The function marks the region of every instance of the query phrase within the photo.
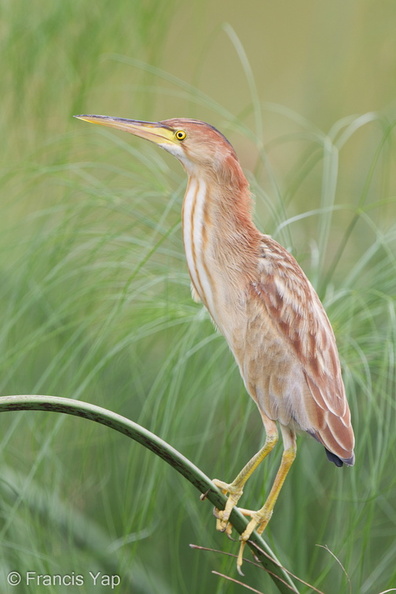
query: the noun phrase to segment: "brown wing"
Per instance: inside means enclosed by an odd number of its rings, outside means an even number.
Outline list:
[[[307,386],[304,390],[303,411],[305,418],[309,418],[312,426],[303,428],[325,446],[329,458],[338,465],[354,463],[354,436],[342,378],[337,348],[333,331],[325,311],[314,289],[295,259],[279,244],[268,236],[263,235],[259,254],[259,276],[257,282],[252,282],[253,292],[265,307],[273,324],[294,356],[300,363]],[[299,410],[292,414],[298,425]]]

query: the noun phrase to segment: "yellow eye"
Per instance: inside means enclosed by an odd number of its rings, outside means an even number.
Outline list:
[[[180,141],[184,140],[186,138],[186,134],[185,131],[181,130],[179,130],[175,132],[175,137]]]

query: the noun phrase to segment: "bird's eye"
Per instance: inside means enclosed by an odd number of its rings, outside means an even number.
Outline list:
[[[177,130],[175,134],[176,138],[181,141],[185,139],[186,138],[186,134],[185,131],[181,130]]]

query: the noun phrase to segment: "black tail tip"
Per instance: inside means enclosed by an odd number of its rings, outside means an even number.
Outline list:
[[[336,455],[325,448],[326,453],[328,460],[332,462],[338,467],[342,467],[344,463],[348,466],[352,466],[354,464],[355,460],[355,459],[354,455],[347,459],[342,459]]]

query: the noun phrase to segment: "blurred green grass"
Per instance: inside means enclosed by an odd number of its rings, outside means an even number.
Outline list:
[[[180,230],[180,208],[186,179],[177,164],[151,146],[123,135],[90,128],[71,115],[88,112],[153,119],[184,115],[210,120],[229,136],[240,155],[256,196],[256,223],[293,251],[320,292],[336,331],[357,438],[356,467],[341,472],[328,464],[321,449],[307,437],[299,439],[299,454],[268,529],[266,538],[287,568],[326,593],[349,591],[346,577],[332,555],[316,545],[327,545],[346,568],[353,592],[374,594],[396,585],[394,533],[396,525],[394,460],[395,442],[395,226],[394,69],[393,3],[384,1],[381,11],[373,11],[373,3],[320,5],[307,0],[289,10],[286,23],[279,8],[264,2],[260,15],[239,13],[244,7],[175,2],[118,2],[116,12],[109,0],[95,2],[31,1],[28,16],[23,1],[3,2],[0,59],[3,85],[0,247],[0,302],[2,306],[0,377],[1,393],[44,393],[81,398],[127,415],[169,441],[210,475],[230,480],[262,442],[262,427],[225,344],[201,308],[191,301]],[[122,578],[121,592],[240,592],[244,589],[211,575],[212,569],[235,576],[233,559],[189,549],[190,542],[236,553],[236,545],[215,532],[210,508],[170,468],[121,436],[79,420],[38,413],[2,415],[0,591],[15,592],[5,581],[9,570],[59,574],[118,573]],[[250,481],[243,502],[248,507],[260,506],[279,457],[279,451]],[[246,582],[264,592],[276,592],[270,581],[260,570],[246,567]],[[20,585],[18,592],[41,592],[40,587]],[[86,581],[83,592],[106,591]],[[366,94],[361,61],[366,60]],[[226,19],[234,29],[220,28]]]

